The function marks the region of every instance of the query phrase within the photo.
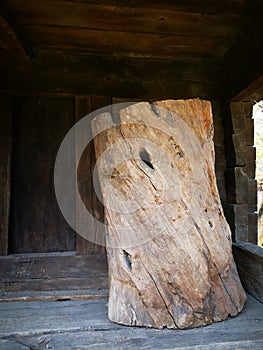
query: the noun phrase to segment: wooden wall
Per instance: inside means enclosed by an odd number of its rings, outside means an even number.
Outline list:
[[[6,255],[8,251],[8,233],[9,229],[10,197],[10,192],[11,167],[12,145],[12,109],[11,98],[6,95],[0,94],[0,255]]]
[[[13,135],[12,189],[9,241],[9,253],[65,251],[75,250],[75,233],[66,223],[58,207],[55,195],[53,182],[54,165],[59,146],[67,132],[74,124],[75,119],[74,112],[74,102],[73,98],[23,97],[13,97],[13,118],[14,122]]]
[[[75,233],[66,222],[58,207],[54,192],[53,177],[55,158],[61,142],[68,131],[77,121],[92,111],[113,103],[124,102],[125,99],[97,96],[53,97],[24,97],[18,96],[10,97],[2,95],[0,100],[1,122],[4,128],[1,127],[1,149],[6,151],[1,153],[1,161],[0,165],[1,181],[0,195],[3,206],[1,206],[1,254],[32,252],[75,251],[79,254],[96,255],[105,255],[105,249],[90,242]],[[89,211],[100,221],[104,220],[103,207],[95,193],[92,182],[92,174],[95,163],[93,143],[90,143],[83,153],[78,168],[78,184],[81,197]],[[215,134],[216,173],[221,200],[225,204],[226,198],[224,175],[225,168],[224,147],[224,136],[221,119],[220,102],[215,100],[212,104]],[[10,192],[10,184],[11,182],[11,209],[9,214]],[[90,229],[95,231],[99,228],[95,226]]]
[[[100,222],[104,222],[104,208],[97,196],[93,186],[93,173],[96,161],[93,140],[87,146],[82,154],[78,167],[77,175],[78,177],[78,187],[81,198],[89,212]],[[97,96],[77,96],[75,99],[75,108],[76,122],[86,115],[96,110],[106,106],[111,105],[112,101],[111,97]],[[76,246],[76,250],[78,254],[99,255],[105,255],[106,253],[105,248],[89,241],[80,235],[77,235]],[[100,231],[100,227],[95,220],[90,228],[89,226],[87,230],[92,230],[94,238],[105,233]],[[78,226],[78,213],[77,211],[76,220]],[[76,147],[78,147],[78,143],[76,141]],[[75,210],[79,210],[77,206]]]
[[[57,153],[62,140],[73,125],[80,119],[92,111],[111,104],[111,98],[96,96],[56,97],[33,97],[2,95],[0,97],[0,198],[1,202],[0,209],[0,255],[19,253],[65,251],[76,251],[80,254],[95,255],[93,254],[105,255],[104,247],[99,246],[86,240],[80,236],[68,225],[59,209],[55,195],[54,186],[54,166]],[[104,209],[93,189],[92,174],[95,163],[93,142],[91,142],[84,151],[78,166],[78,178],[80,195],[87,208],[98,220],[103,221]],[[87,229],[97,230],[95,226]]]

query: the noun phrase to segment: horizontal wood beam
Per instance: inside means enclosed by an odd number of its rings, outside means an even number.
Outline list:
[[[55,253],[44,254],[30,253],[26,254],[12,255],[5,257],[0,257],[0,286],[1,290],[0,299],[0,303],[4,299],[8,299],[9,296],[18,298],[25,297],[33,297],[37,295],[38,299],[45,299],[46,296],[52,297],[56,291],[58,296],[63,291],[67,291],[72,295],[82,293],[80,292],[90,290],[90,295],[97,294],[99,289],[107,293],[108,283],[107,261],[104,257],[76,256],[75,253],[66,252],[62,253],[55,252]],[[25,271],[25,263],[26,265],[26,274],[21,271]]]
[[[172,2],[169,6],[164,6],[163,3],[161,8],[155,8],[152,4],[141,2],[134,5],[133,1],[124,6],[124,3],[118,5],[101,3],[96,1],[78,2],[59,0],[49,0],[37,2],[33,0],[23,2],[16,0],[9,4],[11,11],[15,13],[16,21],[19,25],[28,25],[32,26],[40,25],[44,27],[56,26],[62,29],[66,27],[72,28],[79,28],[91,30],[126,32],[155,34],[170,34],[193,35],[193,28],[195,37],[206,37],[227,38],[236,34],[236,26],[240,26],[243,22],[248,12],[241,12],[237,10],[235,12],[219,11],[215,13],[208,12],[199,4],[199,11],[195,12],[187,11],[183,11],[181,7],[172,6]],[[218,3],[214,2],[213,5]]]
[[[245,10],[255,10],[258,4],[258,0],[252,0],[234,1],[224,0],[218,1],[202,0],[198,1],[194,0],[176,0],[178,1],[170,0],[165,0],[161,2],[157,0],[90,0],[67,0],[69,1],[64,1],[66,7],[67,6],[66,2],[72,3],[74,5],[80,5],[85,6],[96,5],[103,6],[106,8],[111,6],[117,9],[126,9],[130,8],[135,9],[137,8],[142,9],[156,9],[161,10],[165,9],[173,11],[207,13],[217,14],[218,13],[234,13],[241,12]],[[46,0],[42,3],[46,3],[49,8],[55,7],[59,4],[60,0]],[[22,0],[3,0],[6,4],[16,6]],[[26,9],[27,3],[32,5],[36,4],[41,6],[40,2],[37,2],[33,0],[27,0],[22,4]]]
[[[228,100],[233,98],[248,87],[252,83],[261,77],[263,74],[262,55],[261,55],[263,44],[263,32],[262,11],[259,11],[247,26],[241,32],[238,39],[233,46],[225,56],[221,69],[221,86],[223,99]]]
[[[203,37],[195,34],[195,26],[192,30],[192,33],[188,35],[184,34],[150,33],[130,31],[104,30],[92,28],[71,27],[67,26],[23,25],[21,29],[23,33],[34,49],[48,48],[64,50],[69,49],[75,50],[75,52],[88,51],[94,53],[118,55],[124,55],[132,57],[140,57],[160,59],[164,58],[172,60],[178,57],[187,60],[193,57],[199,57],[199,59],[207,59],[207,56],[212,59],[223,56],[227,50],[229,45],[228,40],[220,38],[214,38],[210,36]]]
[[[260,301],[263,302],[263,248],[260,247],[251,243],[243,242],[238,243],[233,243],[233,251],[239,274],[243,285],[248,292]]]
[[[110,56],[76,55],[65,53],[52,53],[48,52],[36,52],[33,61],[29,64],[18,65],[11,61],[2,63],[2,72],[0,68],[2,82],[1,87],[2,91],[25,93],[41,93],[58,94],[63,93],[76,95],[99,95],[121,97],[144,98],[188,98],[192,97],[213,98],[217,93],[215,82],[217,70],[213,64],[198,62],[190,62],[127,58],[123,58]]]

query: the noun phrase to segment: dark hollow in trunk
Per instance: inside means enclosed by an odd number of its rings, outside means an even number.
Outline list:
[[[94,139],[100,185],[105,206],[105,213],[108,227],[107,238],[107,250],[110,283],[109,316],[110,320],[124,325],[164,328],[191,328],[223,320],[240,312],[244,304],[246,297],[238,276],[232,254],[231,233],[224,216],[216,184],[214,163],[213,124],[210,102],[198,100],[171,100],[155,102],[153,106],[146,102],[131,105],[120,111],[120,125],[112,126],[112,119],[109,113],[98,115],[92,122],[93,135],[107,128]]]

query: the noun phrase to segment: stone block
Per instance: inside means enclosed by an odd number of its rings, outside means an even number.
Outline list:
[[[246,125],[244,109],[243,103],[241,102],[232,102],[231,104],[230,102],[230,107],[232,119],[233,132],[236,133],[242,132],[245,129]]]
[[[256,163],[256,148],[251,146],[247,146],[246,149],[247,159],[246,164],[243,169],[244,169],[244,171],[247,175],[249,179],[255,179]]]
[[[248,198],[249,212],[251,212],[253,213],[257,211],[257,181],[255,180],[249,180],[248,183]]]
[[[243,106],[244,116],[247,118],[252,118],[253,112],[253,108],[254,102],[252,101],[243,101]]]
[[[226,218],[229,224],[232,234],[233,241],[237,242],[248,241],[248,206],[245,204],[241,205],[235,204],[227,204],[224,206],[225,214]]]
[[[240,204],[247,204],[248,202],[248,178],[246,174],[241,167],[234,167],[236,168],[227,169],[225,173],[226,189],[226,197],[227,203]]]
[[[254,120],[251,118],[246,118],[246,126],[244,132],[246,143],[247,146],[253,146],[254,144]]]
[[[242,166],[246,165],[247,158],[246,149],[247,146],[246,145],[245,137],[243,132],[239,132],[232,135],[232,139],[234,148],[235,158],[235,166]]]
[[[257,244],[258,238],[258,214],[256,213],[248,213],[248,240],[250,243]]]

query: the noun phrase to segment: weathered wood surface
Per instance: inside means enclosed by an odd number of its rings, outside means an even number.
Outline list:
[[[113,57],[108,55],[96,54],[92,55],[86,54],[76,54],[76,49],[36,48],[34,52],[34,61],[30,64],[19,65],[16,60],[5,59],[5,56],[0,58],[2,64],[0,68],[1,78],[1,91],[32,94],[38,93],[47,94],[56,94],[95,95],[143,98],[165,98],[174,96],[187,98],[189,96],[208,98],[215,97],[217,90],[214,82],[217,65],[212,63],[195,60],[190,62],[173,60],[126,57],[119,55]]]
[[[96,288],[94,289],[68,290],[41,291],[31,291],[9,292],[0,292],[0,303],[13,302],[20,302],[43,301],[57,301],[80,300],[85,300],[107,298],[108,296],[108,289],[101,289],[101,287],[96,286],[97,280],[95,284],[91,281],[87,279],[87,283],[90,288]],[[100,277],[99,281],[100,285],[104,285]],[[96,281],[96,278],[92,279]],[[105,282],[107,279],[105,277]]]
[[[59,0],[37,4],[33,1],[29,1],[21,7],[21,1],[5,0],[6,6],[13,15],[19,28],[28,42],[34,47],[56,47],[65,48],[74,47],[78,49],[99,52],[106,52],[140,56],[165,57],[174,58],[178,53],[186,55],[190,53],[199,56],[209,53],[210,57],[222,57],[242,27],[245,17],[249,12],[249,5],[235,3],[232,9],[228,2],[226,8],[216,6],[202,5],[194,6],[193,2],[184,4],[174,4],[170,2],[161,5],[143,1],[139,3],[127,2],[124,7],[121,2],[98,3],[94,2],[66,2]],[[215,8],[209,12],[208,7]],[[136,45],[132,44],[136,41]]]
[[[11,217],[9,253],[25,253],[59,251],[75,251],[76,234],[66,222],[57,204],[54,187],[54,168],[57,152],[62,141],[69,129],[73,126],[75,121],[74,110],[74,98],[26,97],[15,97],[13,101],[14,128],[12,189],[11,207],[10,211]]]
[[[218,349],[222,350],[245,349],[261,350],[263,345],[263,305],[249,295],[243,312],[237,317],[199,329],[193,329],[181,331],[163,330],[159,331],[151,329],[125,327],[110,322],[107,318],[107,299],[82,301],[5,303],[0,305],[0,349],[5,350],[43,349],[47,348],[59,350],[71,348],[78,349],[118,350],[125,349],[131,350],[138,349],[146,350],[173,349],[182,349],[187,350],[194,349],[203,350]]]
[[[107,294],[108,283],[107,270],[107,263],[105,258],[100,257],[77,256],[73,253],[52,253],[48,254],[22,254],[4,257],[0,257],[0,301],[11,299],[22,300],[28,300],[41,299],[45,300],[52,299],[65,299],[65,297],[76,298],[82,296],[86,298],[90,296]],[[100,289],[103,293],[99,293]]]
[[[156,102],[152,105],[145,103],[134,104],[120,111],[121,126],[113,126],[110,113],[99,114],[93,121],[92,128],[94,135],[107,128],[94,139],[100,183],[103,196],[108,227],[107,252],[108,256],[110,285],[109,317],[112,321],[123,324],[152,327],[185,328],[195,327],[222,320],[241,311],[245,300],[245,294],[240,282],[232,256],[231,239],[231,232],[224,217],[217,189],[214,168],[213,128],[210,102],[197,100],[169,100]]]
[[[219,38],[235,34],[232,24],[239,25],[241,20],[241,15],[245,6],[249,11],[252,7],[249,3],[243,4],[237,3],[229,5],[226,1],[222,1],[226,5],[212,3],[212,4],[200,1],[198,5],[192,1],[177,3],[179,2],[166,1],[167,5],[156,2],[144,1],[137,2],[131,1],[126,2],[124,7],[121,1],[110,1],[106,2],[92,1],[79,1],[65,2],[62,0],[56,0],[54,5],[54,0],[47,0],[43,3],[37,4],[32,0],[28,0],[22,7],[19,0],[6,0],[7,5],[14,14],[17,21],[20,25],[37,25],[40,23],[50,26],[63,27],[95,29],[127,32],[128,31],[145,32],[145,25],[147,28],[147,32],[152,33],[181,34],[190,34],[196,28],[195,35],[200,37],[209,37],[214,36]],[[200,15],[200,9],[204,10],[204,6],[208,12],[204,18]],[[211,31],[208,30],[211,24],[213,20],[213,26]],[[222,30],[222,24],[224,24],[224,30]],[[53,7],[52,11],[49,10]]]
[[[0,255],[6,255],[8,252],[8,242],[9,222],[10,206],[11,184],[11,169],[12,147],[12,101],[11,97],[4,95],[0,94]]]
[[[260,16],[263,5],[257,1],[223,1],[219,4],[205,1],[195,2],[191,0],[177,2],[165,1],[161,3],[149,1],[128,1],[123,5],[121,1],[77,1],[47,0],[42,3],[31,0],[24,2],[17,0],[3,0],[0,6],[11,15],[15,30],[11,35],[2,23],[1,39],[3,49],[0,61],[3,65],[1,72],[2,81],[1,88],[4,92],[43,93],[94,94],[149,98],[183,98],[199,96],[203,98],[220,97],[218,81],[223,75],[222,92],[227,84],[229,92],[246,87],[243,83],[250,82],[259,75],[261,65],[252,63],[259,58],[253,54],[260,51],[261,39],[259,30],[250,31],[244,30],[249,19],[257,26],[261,21],[252,20],[256,13]],[[23,61],[23,48],[32,52],[33,61],[25,65]],[[159,59],[161,67],[170,66],[168,74],[162,73],[160,69],[153,69]],[[239,60],[242,66],[242,74],[236,75],[235,60]],[[186,82],[185,77],[189,69],[185,68],[185,62],[192,71],[191,82]],[[111,63],[101,66],[98,62],[102,57],[108,58]],[[241,45],[232,49],[233,56],[230,51],[239,34]],[[127,62],[127,68],[123,70],[119,65],[120,58]],[[225,64],[221,64],[226,52],[230,52]],[[83,61],[95,61],[93,69]],[[141,71],[140,64],[143,59],[147,67]],[[130,62],[135,60],[139,63],[132,67]],[[198,78],[199,67],[202,72],[202,79]],[[147,79],[147,71],[151,73],[151,80]],[[223,72],[218,72],[220,65]],[[244,49],[247,55],[242,56]],[[211,67],[214,74],[209,73]],[[246,64],[248,57],[250,64]],[[209,84],[205,83],[209,77]]]
[[[251,243],[245,242],[240,242],[238,243],[234,243],[233,248],[234,257],[236,262],[241,281],[246,291],[263,303],[263,248]]]
[[[104,220],[104,209],[102,204],[97,197],[93,184],[93,172],[96,161],[93,141],[92,139],[83,152],[78,165],[77,166],[78,189],[80,193],[81,199],[88,210],[94,217],[102,223]],[[111,104],[111,99],[103,96],[75,96],[75,114],[76,122],[89,114],[94,110],[104,107]],[[105,255],[105,248],[89,241],[90,233],[91,229],[93,231],[92,236],[97,238],[97,235],[104,234],[99,231],[99,226],[97,225],[97,221],[93,221],[91,227],[91,222],[87,223],[87,233],[84,237],[78,234],[76,238],[76,250],[78,254],[99,255]],[[79,217],[78,202],[76,202],[76,222],[77,228],[79,223]],[[77,152],[78,144],[78,135],[76,130],[76,139],[75,146]],[[91,130],[87,130],[86,136],[90,137]]]

